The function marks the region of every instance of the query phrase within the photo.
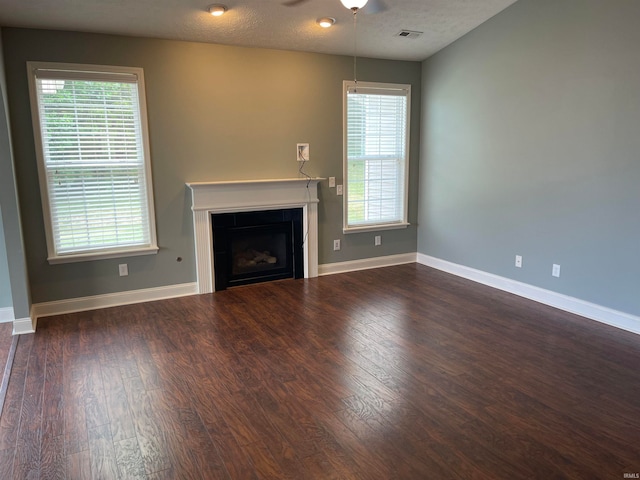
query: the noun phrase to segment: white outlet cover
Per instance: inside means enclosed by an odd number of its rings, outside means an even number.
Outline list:
[[[309,144],[307,143],[298,143],[297,146],[297,161],[300,162],[306,162],[310,160],[309,148]]]
[[[337,185],[336,188],[336,194],[339,195],[343,195],[343,185]]]
[[[336,181],[335,177],[329,177],[329,187],[331,188],[336,186]]]

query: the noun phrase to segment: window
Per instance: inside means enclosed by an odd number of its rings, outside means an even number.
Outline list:
[[[143,71],[136,68],[28,62],[29,80],[35,139],[48,249],[49,263],[58,263],[145,254],[157,252],[147,129]]]
[[[344,81],[344,175],[345,179],[344,226],[345,233],[407,227],[407,184],[410,104],[410,85],[382,84],[360,82],[356,83]]]

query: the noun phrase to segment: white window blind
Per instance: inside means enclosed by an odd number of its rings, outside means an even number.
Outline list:
[[[32,95],[37,105],[36,137],[40,140],[40,173],[43,198],[48,223],[49,259],[73,255],[113,254],[147,249],[156,250],[149,163],[146,140],[146,114],[140,92],[140,73],[133,69],[97,71],[89,69],[35,66],[32,71]]]
[[[409,111],[410,85],[398,85],[374,84],[359,82],[356,87],[352,82],[345,82],[345,167],[346,189],[345,214],[345,232],[407,225],[407,186]]]

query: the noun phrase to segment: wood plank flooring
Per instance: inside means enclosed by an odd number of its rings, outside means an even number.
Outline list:
[[[3,408],[10,373],[17,343],[17,338],[12,337],[13,327],[13,322],[4,322],[0,324],[0,384],[0,415]]]
[[[621,479],[640,470],[640,337],[417,265],[413,264],[304,280],[292,280],[241,287],[217,293],[40,319],[37,334],[20,336],[0,424],[0,478],[5,479],[460,479]]]

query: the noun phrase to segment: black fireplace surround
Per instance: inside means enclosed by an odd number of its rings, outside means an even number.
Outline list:
[[[302,208],[285,209],[230,213],[212,214],[215,290],[223,290],[229,287],[267,281],[289,278],[304,278]]]

